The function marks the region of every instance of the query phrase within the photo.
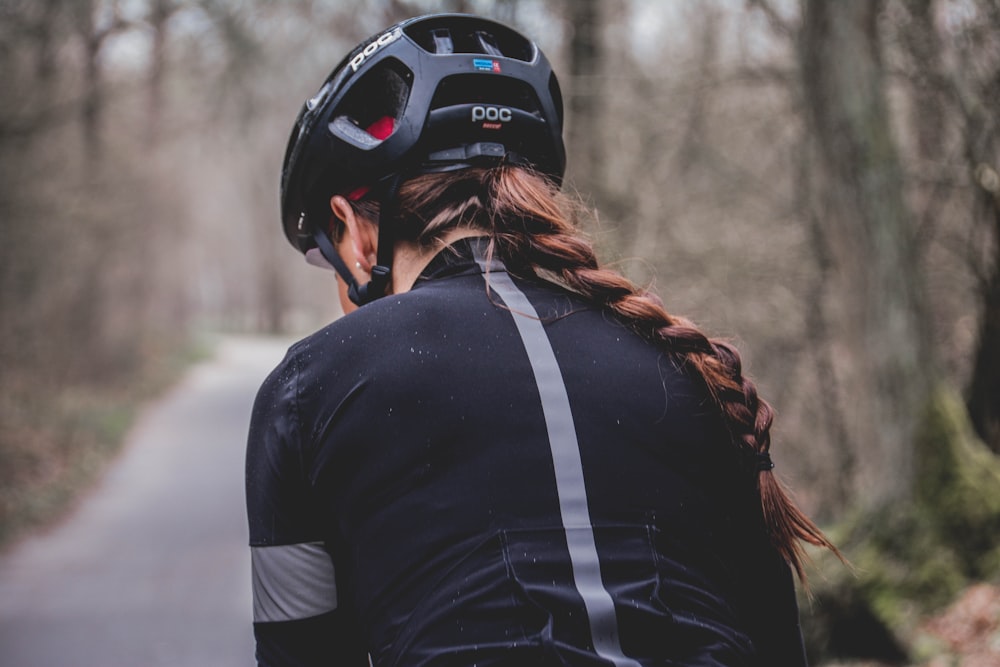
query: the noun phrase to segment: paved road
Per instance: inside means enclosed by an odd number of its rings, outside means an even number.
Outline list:
[[[119,460],[79,507],[59,525],[18,545],[0,559],[0,665],[7,667],[223,667],[252,664],[252,632],[250,623],[249,560],[243,504],[243,450],[250,407],[258,384],[283,354],[288,341],[225,339],[214,359],[193,369],[180,384],[138,421]]]

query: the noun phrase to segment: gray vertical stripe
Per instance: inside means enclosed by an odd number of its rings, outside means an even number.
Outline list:
[[[273,622],[297,620],[317,616],[334,610],[337,606],[337,594],[334,567],[331,559],[321,543],[302,543],[289,545],[260,547],[251,547],[253,602],[253,622]]]
[[[535,309],[506,272],[502,271],[485,275],[488,284],[511,311],[528,356],[539,392],[553,460],[562,521],[566,536],[575,585],[583,600],[589,621],[595,653],[619,667],[640,667],[638,662],[624,655],[620,643],[617,620],[613,600],[604,585],[589,510],[582,464],[574,422],[565,386],[550,342]],[[475,253],[476,260],[486,272],[497,268],[495,264],[488,266],[477,247]]]

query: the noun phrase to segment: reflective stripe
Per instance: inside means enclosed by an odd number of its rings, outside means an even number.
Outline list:
[[[297,620],[317,616],[334,610],[337,606],[337,594],[334,569],[331,559],[321,543],[303,543],[281,546],[251,547],[254,622],[269,622]]]
[[[616,613],[613,601],[603,582],[589,510],[582,464],[573,417],[565,385],[549,340],[535,309],[505,271],[483,274],[488,286],[496,292],[511,311],[531,365],[539,393],[549,439],[562,521],[565,532],[575,585],[583,600],[589,622],[595,653],[619,667],[639,667],[638,662],[624,655],[620,643]],[[486,272],[498,269],[498,263],[487,264],[478,247],[474,246],[475,259]]]

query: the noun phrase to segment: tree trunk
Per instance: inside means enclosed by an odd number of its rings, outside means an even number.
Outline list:
[[[975,223],[989,230],[988,235],[992,236],[992,257],[983,257],[981,288],[981,320],[967,405],[974,428],[993,452],[1000,453],[1000,172],[1000,124],[996,111],[1000,102],[1000,65],[994,55],[989,55],[979,61],[990,65],[990,69],[981,70],[977,81],[976,68],[963,67],[953,74],[952,81],[965,117],[966,160],[976,188]],[[994,28],[1000,20],[1000,6],[994,3],[982,8],[984,23]],[[995,43],[977,46],[979,50],[987,52]]]
[[[944,49],[935,24],[936,0],[905,0],[910,17],[902,37],[920,75],[911,77],[910,83],[913,93],[913,123],[916,133],[916,146],[921,164],[943,163],[946,159],[944,145],[946,113],[942,102],[950,95],[960,110],[967,168],[974,181],[973,224],[983,225],[993,239],[993,257],[973,258],[973,271],[981,274],[984,270],[978,262],[985,258],[986,273],[980,281],[981,320],[967,403],[971,420],[978,434],[994,452],[1000,453],[1000,177],[994,164],[1000,146],[994,109],[1000,98],[1000,72],[979,71],[980,81],[976,82],[977,69],[959,58],[959,64],[949,70],[943,57]],[[935,187],[920,188],[916,195],[916,204],[922,220],[921,228],[932,228],[950,185],[943,182]],[[1000,16],[997,9],[985,9],[981,19],[984,25],[995,25]],[[975,57],[977,48],[971,39],[965,45]]]
[[[686,171],[703,157],[707,131],[707,113],[711,106],[711,98],[714,92],[714,83],[717,79],[719,66],[720,20],[719,10],[707,6],[700,15],[701,25],[691,27],[692,32],[697,30],[700,36],[696,65],[698,78],[703,85],[694,86],[688,99],[684,102],[687,106],[687,118],[683,141],[677,152],[677,157],[682,171]]]
[[[101,150],[101,124],[104,101],[99,60],[100,43],[92,34],[87,36],[85,44],[86,48],[85,71],[85,88],[82,106],[82,123],[84,143],[87,157],[91,162],[100,158]]]
[[[37,57],[36,62],[36,76],[40,85],[44,86],[47,93],[49,85],[53,80],[57,72],[56,52],[57,48],[57,21],[59,6],[59,0],[45,0],[41,4],[41,11],[36,30],[37,37],[36,48]]]
[[[807,118],[819,148],[821,181],[825,183],[820,210],[826,211],[821,230],[835,271],[833,281],[838,298],[840,330],[850,362],[844,381],[854,425],[852,439],[859,465],[858,498],[864,506],[875,507],[909,498],[913,483],[912,439],[918,414],[927,402],[932,372],[924,299],[910,215],[903,196],[900,162],[891,136],[877,23],[881,3],[868,0],[805,0],[800,54]]]
[[[990,181],[996,190],[984,193],[985,206],[992,213],[994,230],[994,254],[990,276],[983,287],[983,310],[978,343],[968,401],[968,407],[972,423],[978,434],[993,452],[1000,453],[1000,178],[994,170]]]
[[[166,57],[167,34],[166,29],[168,20],[176,9],[174,3],[170,0],[154,0],[150,9],[149,22],[153,32],[150,57],[148,88],[147,143],[152,146],[158,142],[162,121],[165,98],[164,93],[164,80]]]
[[[571,38],[568,45],[569,79],[565,88],[567,116],[567,151],[570,157],[569,166],[575,186],[586,195],[597,195],[601,187],[600,169],[602,162],[599,101],[601,97],[601,62],[604,50],[601,33],[602,13],[600,0],[570,0],[564,3],[566,22],[571,28]]]
[[[806,303],[810,304],[805,317],[805,332],[809,343],[807,347],[812,357],[814,371],[822,380],[821,384],[826,394],[820,405],[816,427],[827,434],[833,444],[830,467],[838,473],[833,475],[825,474],[818,476],[818,495],[827,500],[818,518],[827,519],[837,515],[851,504],[855,491],[853,485],[857,475],[857,462],[854,448],[850,446],[851,440],[847,414],[844,408],[845,398],[837,361],[837,350],[833,338],[834,323],[831,313],[840,295],[831,293],[836,276],[833,258],[827,241],[825,211],[819,209],[815,192],[822,184],[817,182],[817,175],[809,166],[816,157],[815,142],[806,137],[801,143],[795,171],[797,208],[806,212],[813,258],[816,264]]]
[[[104,96],[100,58],[100,53],[106,34],[98,27],[96,14],[98,10],[95,0],[81,0],[76,6],[76,15],[79,34],[84,46],[83,87],[80,115],[86,160],[93,162],[99,159],[102,147],[101,138],[101,128],[104,103]]]

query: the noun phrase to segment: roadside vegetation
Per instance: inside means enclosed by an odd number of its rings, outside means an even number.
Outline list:
[[[16,383],[5,377],[5,389],[0,395],[0,552],[30,530],[43,528],[62,517],[97,479],[121,448],[129,429],[146,404],[160,395],[193,363],[205,357],[208,352],[207,346],[185,343],[150,354],[142,366],[115,380],[99,386],[88,383],[64,385],[57,388],[27,380]]]

